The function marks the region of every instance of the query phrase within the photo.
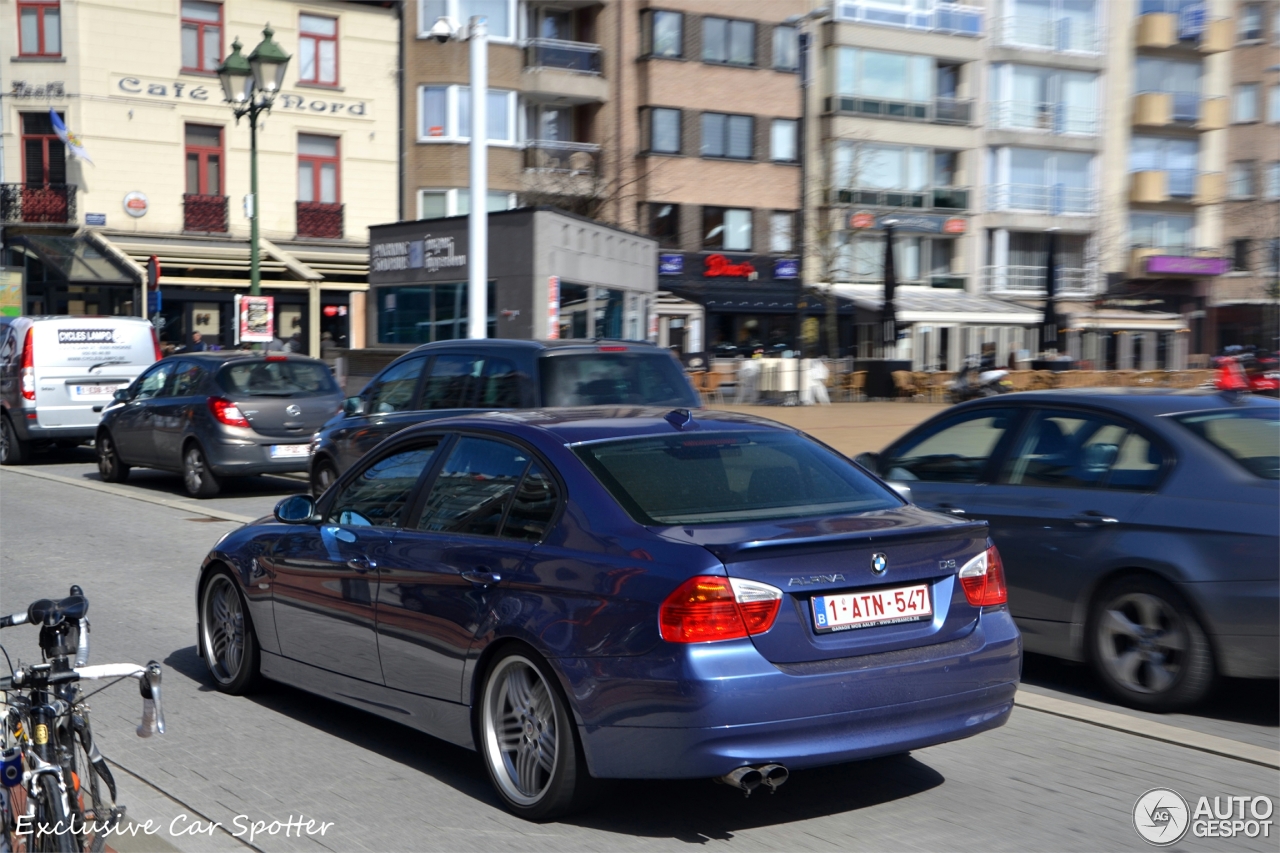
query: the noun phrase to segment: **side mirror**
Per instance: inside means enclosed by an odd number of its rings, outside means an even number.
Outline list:
[[[127,402],[132,398],[128,388],[120,388],[113,392],[113,400],[117,402]]]
[[[298,494],[283,499],[275,506],[274,515],[278,521],[288,524],[303,524],[311,522],[314,518],[316,511],[315,501],[308,495]]]
[[[879,453],[871,452],[865,452],[857,455],[854,460],[859,465],[869,471],[878,475],[880,472],[880,466],[881,458]]]
[[[364,413],[364,401],[362,397],[358,396],[353,396],[345,399],[343,403],[343,413],[346,415],[357,415]]]

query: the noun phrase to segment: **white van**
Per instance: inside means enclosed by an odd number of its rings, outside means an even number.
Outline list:
[[[55,442],[60,446],[73,446],[94,438],[103,407],[111,401],[116,390],[124,387],[162,355],[154,326],[145,318],[114,316],[36,316],[15,318],[0,329],[0,464],[20,464],[29,458],[34,442]]]

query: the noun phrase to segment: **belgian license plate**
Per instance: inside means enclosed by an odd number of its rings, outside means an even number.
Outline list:
[[[823,633],[930,619],[932,611],[928,584],[842,594],[815,596],[811,599],[816,633]]]
[[[111,397],[120,386],[119,384],[93,384],[91,385],[76,385],[72,386],[72,390],[73,396],[77,398],[86,397]]]
[[[274,445],[270,446],[270,454],[271,458],[285,458],[308,457],[310,454],[310,444],[291,444],[289,445]]]

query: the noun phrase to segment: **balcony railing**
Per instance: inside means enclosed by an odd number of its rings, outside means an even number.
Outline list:
[[[307,202],[299,201],[296,205],[296,217],[297,237],[302,238],[317,238],[342,239],[344,232],[344,205],[339,203]]]
[[[526,41],[526,66],[536,68],[548,68],[594,74],[601,73],[601,47],[597,44],[569,41],[565,40],[536,38]]]
[[[1075,107],[1060,103],[1013,101],[994,101],[990,106],[990,123],[994,128],[1038,131],[1061,134],[1093,135],[1097,133],[1097,111],[1091,108]]]
[[[1099,53],[1098,30],[1092,25],[1065,17],[1054,20],[1009,16],[1002,19],[1000,27],[1001,43],[1005,45],[1058,52]]]
[[[525,166],[529,169],[576,175],[595,175],[599,174],[600,145],[592,143],[566,142],[547,140],[531,140],[526,145]]]
[[[839,21],[923,30],[979,38],[983,33],[983,10],[977,7],[946,3],[932,3],[930,8],[908,10],[886,8],[882,4],[860,0],[840,0],[835,5],[835,18]]]
[[[929,102],[914,102],[840,95],[826,98],[826,111],[841,114],[867,116],[912,121],[959,125],[971,125],[973,117],[973,101],[969,99],[939,98]]]
[[[835,192],[834,203],[840,205],[915,209],[920,210],[961,211],[969,209],[969,188],[943,187],[936,187],[917,191],[902,190],[852,189],[840,189]]]
[[[1094,212],[1094,193],[1090,188],[1068,187],[1062,184],[1033,184],[1009,183],[991,185],[988,199],[989,209],[993,211],[1022,211],[1055,214],[1089,214]]]
[[[1047,266],[1010,265],[998,266],[985,266],[982,272],[984,289],[991,294],[1018,296],[1042,296],[1046,293],[1047,279]],[[1086,295],[1092,293],[1095,277],[1087,268],[1058,267],[1055,291],[1056,295]]]
[[[183,198],[184,214],[184,230],[196,232],[223,233],[228,232],[228,200],[226,196],[216,195],[184,194]]]
[[[75,218],[75,205],[76,185],[24,183],[0,184],[0,221],[7,224],[24,223],[36,223],[57,224],[73,222]]]

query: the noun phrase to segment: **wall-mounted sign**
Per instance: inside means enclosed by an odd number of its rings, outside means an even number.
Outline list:
[[[134,191],[126,194],[123,199],[123,206],[126,213],[132,217],[137,218],[145,216],[149,209],[149,201],[145,193]]]
[[[900,232],[939,234],[964,234],[967,230],[967,219],[963,217],[950,217],[939,215],[921,214],[890,213],[876,216],[862,211],[849,216],[849,227],[853,229],[866,230],[866,229],[883,230],[886,220],[893,220],[895,231]]]
[[[659,275],[679,275],[683,274],[683,255],[674,253],[659,253]]]
[[[1210,276],[1223,275],[1230,271],[1231,261],[1226,258],[1216,258],[1156,255],[1147,258],[1147,273],[1153,274],[1196,275]]]
[[[114,81],[113,88],[117,95],[169,100],[182,100],[222,104],[222,95],[216,82],[212,84],[193,84],[181,81],[146,79],[133,76],[119,76]],[[369,102],[321,96],[280,93],[273,105],[273,111],[302,112],[310,114],[364,119],[369,117]]]
[[[85,226],[106,226],[106,213],[85,213]]]
[[[744,261],[740,263],[734,263],[722,254],[711,254],[704,259],[704,276],[709,278],[714,277],[739,277],[754,280],[758,279],[758,274],[753,264],[749,261]]]
[[[549,302],[547,339],[559,339],[560,281],[559,277],[554,275],[548,277],[548,298]]]
[[[394,241],[375,243],[370,247],[370,269],[374,272],[391,272],[415,269],[424,269],[429,273],[466,266],[467,254],[456,254],[454,237],[433,237],[428,234],[419,240]]]
[[[21,80],[15,80],[11,82],[10,97],[23,100],[28,99],[62,99],[66,97],[64,81],[55,81],[43,83],[31,83]]]
[[[773,278],[781,280],[793,280],[799,278],[800,273],[799,266],[799,259],[788,258],[774,260],[773,273]]]
[[[236,294],[234,298],[236,314],[236,342],[270,342],[275,339],[274,316],[274,297],[266,296],[252,296]]]
[[[942,232],[949,234],[962,234],[966,232],[967,228],[967,220],[960,217],[954,217],[948,219],[943,223]]]
[[[0,316],[15,317],[20,316],[23,312],[23,288],[24,274],[22,268],[12,268],[6,269],[0,268]]]
[[[849,227],[856,230],[866,229],[874,227],[875,223],[875,217],[872,213],[862,211],[850,214]]]

